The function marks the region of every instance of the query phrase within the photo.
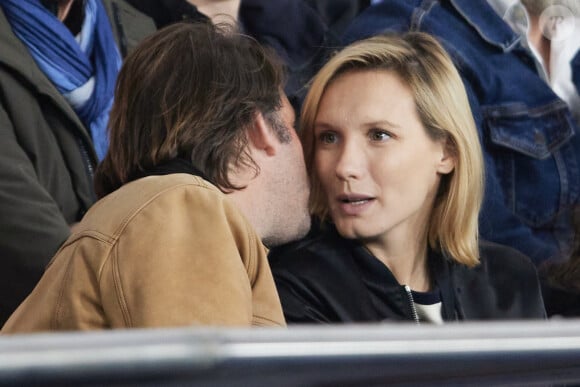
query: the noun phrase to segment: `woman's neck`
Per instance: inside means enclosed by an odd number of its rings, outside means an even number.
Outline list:
[[[376,241],[363,241],[364,246],[370,251],[372,255],[378,259],[386,265],[401,285],[407,285],[412,289],[418,291],[429,291],[431,287],[431,282],[428,269],[427,258],[428,252],[426,238],[418,238],[416,237],[408,239],[405,243],[404,239],[390,238],[390,240]]]

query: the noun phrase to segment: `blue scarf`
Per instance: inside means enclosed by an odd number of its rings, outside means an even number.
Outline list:
[[[116,78],[121,64],[121,58],[115,42],[106,12],[100,0],[87,0],[85,6],[85,16],[81,31],[75,39],[70,30],[42,5],[40,0],[0,0],[0,4],[15,34],[27,47],[39,67],[67,100],[84,124],[90,131],[99,160],[103,158],[108,148],[107,125],[114,92]]]

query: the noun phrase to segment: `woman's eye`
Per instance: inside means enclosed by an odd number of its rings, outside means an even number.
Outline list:
[[[383,141],[387,140],[392,137],[391,136],[388,132],[381,130],[372,130],[369,135],[372,141]]]
[[[337,141],[337,137],[335,133],[329,132],[324,132],[319,135],[319,141],[325,144],[331,144],[336,142]]]

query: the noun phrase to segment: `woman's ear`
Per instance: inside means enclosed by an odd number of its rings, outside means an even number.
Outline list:
[[[456,146],[454,144],[449,138],[445,138],[447,139],[442,140],[442,153],[441,158],[438,162],[437,168],[437,172],[441,174],[448,174],[452,172],[456,166],[457,158]]]

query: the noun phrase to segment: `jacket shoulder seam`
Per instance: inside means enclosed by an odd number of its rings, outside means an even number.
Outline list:
[[[120,272],[117,259],[118,255],[116,252],[118,245],[115,245],[111,250],[108,257],[107,261],[111,260],[111,271],[116,297],[118,304],[120,310],[126,327],[133,327],[131,316],[129,309],[128,304],[125,297],[122,284]]]
[[[180,183],[167,187],[156,193],[148,199],[143,203],[134,209],[121,221],[119,226],[112,236],[114,243],[116,243],[128,224],[137,216],[147,207],[161,196],[166,193],[177,189],[189,186],[193,186],[205,189],[211,191],[216,191],[213,187],[205,185],[198,181],[196,182]]]

